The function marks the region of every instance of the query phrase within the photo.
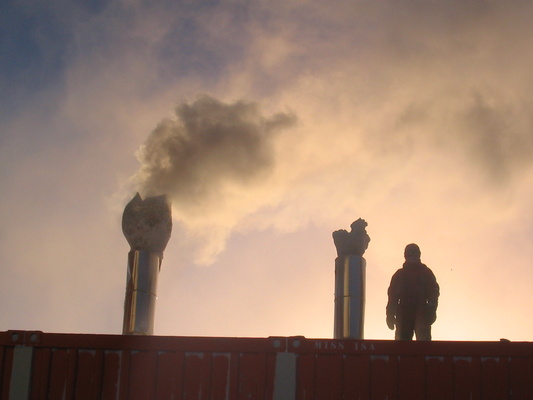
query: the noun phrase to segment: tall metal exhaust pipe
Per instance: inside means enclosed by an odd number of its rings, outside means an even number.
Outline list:
[[[351,224],[351,231],[341,230],[336,231],[332,234],[338,255],[335,261],[335,291],[334,314],[334,339],[364,339],[365,286],[366,282],[366,261],[363,255],[368,246],[370,239],[365,229],[368,224],[361,218]]]
[[[122,220],[122,230],[131,248],[128,256],[127,277],[124,310],[123,335],[152,335],[154,331],[155,306],[157,295],[157,280],[161,265],[164,251],[170,238],[172,228],[171,205],[166,195],[145,198],[144,201],[138,193],[125,207]]]

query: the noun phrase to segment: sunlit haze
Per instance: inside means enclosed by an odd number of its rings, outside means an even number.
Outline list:
[[[121,333],[129,246],[121,231],[122,210],[138,190],[142,195],[169,194],[173,207],[173,232],[165,252],[159,280],[155,327],[156,335],[191,336],[290,336],[333,337],[334,263],[336,252],[331,233],[363,217],[371,242],[364,256],[367,262],[365,339],[394,339],[385,322],[386,291],[393,273],[402,266],[404,245],[415,242],[442,287],[433,334],[434,340],[499,340],[528,341],[533,339],[532,302],[533,276],[533,156],[532,2],[520,1],[301,1],[68,1],[38,2],[24,0],[0,5],[0,182],[1,330],[18,329],[81,333]]]

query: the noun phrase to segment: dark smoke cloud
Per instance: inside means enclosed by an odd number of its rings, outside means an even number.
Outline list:
[[[415,104],[399,104],[397,118],[393,119],[392,129],[380,137],[381,141],[373,146],[386,151],[393,151],[406,158],[418,151],[444,152],[451,156],[459,154],[465,161],[460,167],[473,170],[482,182],[489,184],[488,188],[499,188],[510,184],[533,166],[530,155],[533,150],[533,122],[528,113],[530,101],[525,96],[510,101],[497,89],[481,91],[467,88],[453,97],[436,97],[433,102],[420,100]]]
[[[473,97],[472,105],[465,110],[462,121],[466,133],[465,144],[474,161],[481,167],[492,183],[499,184],[506,184],[523,171],[531,167],[532,162],[530,154],[533,149],[533,127],[525,105],[518,106],[504,103],[506,102],[487,98],[477,92]]]
[[[276,133],[295,124],[296,117],[289,113],[279,113],[267,118],[262,115],[257,104],[240,101],[230,104],[225,103],[204,94],[192,102],[179,105],[175,110],[175,118],[161,121],[139,151],[138,157],[141,164],[137,177],[141,193],[148,196],[167,194],[172,198],[174,207],[179,210],[187,210],[193,213],[204,213],[217,204],[223,206],[225,202],[224,191],[227,185],[243,188],[257,184],[268,175],[274,165],[274,150],[273,143]]]

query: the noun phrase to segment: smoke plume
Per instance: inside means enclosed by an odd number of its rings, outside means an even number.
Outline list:
[[[262,115],[257,104],[240,101],[228,104],[203,94],[193,102],[180,104],[175,110],[175,118],[162,120],[148,138],[137,154],[141,166],[135,178],[138,183],[140,192],[145,196],[167,195],[171,197],[175,216],[191,233],[205,241],[203,255],[199,256],[200,262],[207,263],[224,247],[223,243],[229,232],[239,219],[261,205],[260,201],[244,204],[241,199],[249,189],[264,185],[273,169],[275,160],[274,141],[278,132],[295,124],[295,116],[289,113],[278,113],[268,118]]]

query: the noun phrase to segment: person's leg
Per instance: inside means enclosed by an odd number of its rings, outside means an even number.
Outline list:
[[[413,339],[413,335],[415,328],[415,316],[410,313],[404,311],[400,314],[399,314],[397,318],[396,325],[395,340],[405,340],[410,341]]]
[[[431,331],[431,325],[424,322],[422,318],[417,318],[416,325],[415,323],[415,328],[416,340],[419,341],[430,341],[432,340]]]

